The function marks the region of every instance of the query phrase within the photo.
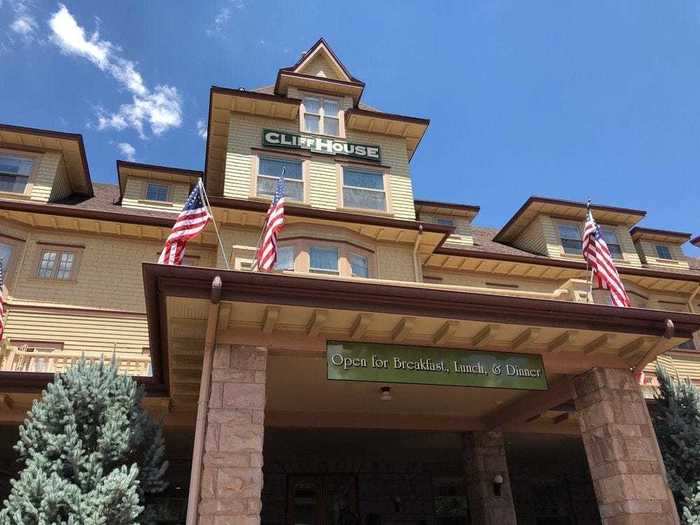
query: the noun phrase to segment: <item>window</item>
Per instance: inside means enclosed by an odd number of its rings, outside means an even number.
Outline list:
[[[165,184],[153,183],[147,183],[146,198],[148,200],[154,201],[169,202],[169,186]]]
[[[275,270],[294,270],[294,255],[295,255],[293,246],[282,246],[278,247],[277,254],[277,259],[275,265]]]
[[[436,224],[440,225],[453,227],[455,226],[455,222],[452,218],[442,217],[437,217],[436,220]]]
[[[569,224],[559,224],[559,232],[561,241],[565,254],[582,254],[582,245],[579,230],[577,226]]]
[[[600,230],[602,236],[606,243],[608,247],[612,257],[616,259],[622,259],[623,257],[621,247],[616,233],[613,229],[605,227],[601,227]]]
[[[76,253],[72,251],[44,250],[41,255],[38,271],[38,277],[45,279],[69,280],[74,278],[76,262]]]
[[[310,249],[310,266],[309,271],[313,273],[339,274],[339,267],[338,263],[339,255],[338,248],[332,247],[326,247],[312,246]]]
[[[314,133],[337,136],[339,135],[339,104],[337,100],[323,97],[304,97],[303,101],[304,105],[304,112],[303,131]]]
[[[346,168],[343,171],[343,206],[353,208],[386,211],[386,195],[384,187],[384,179],[383,174],[369,171],[364,171],[353,168]]]
[[[5,278],[9,270],[13,249],[12,245],[6,243],[0,242],[0,265],[2,266],[3,278]]]
[[[670,260],[674,259],[673,258],[669,247],[665,245],[656,245],[656,251],[658,258]]]
[[[369,278],[369,268],[368,257],[362,255],[354,254],[350,254],[349,260],[351,268],[352,276],[357,277]]]
[[[277,183],[284,169],[285,187],[285,196],[296,201],[303,202],[304,197],[302,167],[302,163],[299,161],[276,158],[268,158],[264,157],[259,159],[259,171],[257,183],[257,196],[274,196],[276,189]]]
[[[693,339],[689,339],[691,340],[686,341],[683,343],[679,344],[677,348],[687,350],[696,350],[696,347]]]
[[[24,193],[26,189],[33,166],[33,160],[26,157],[4,154],[0,154],[0,191],[16,193]]]

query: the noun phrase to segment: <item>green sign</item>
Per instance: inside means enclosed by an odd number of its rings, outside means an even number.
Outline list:
[[[397,383],[533,390],[548,390],[547,380],[541,356],[537,355],[495,352],[452,350],[428,347],[369,343],[328,341],[327,346],[327,364],[328,380],[334,380]]]
[[[262,142],[264,146],[273,147],[279,147],[295,149],[305,149],[317,153],[333,155],[345,155],[372,161],[380,162],[381,158],[380,145],[368,145],[352,143],[330,137],[312,136],[302,135],[278,130],[264,129],[263,132]]]

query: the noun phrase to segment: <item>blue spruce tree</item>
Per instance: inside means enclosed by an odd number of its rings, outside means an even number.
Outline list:
[[[657,375],[659,382],[659,389],[652,415],[655,431],[669,479],[669,483],[680,515],[686,525],[700,525],[700,493],[698,489],[700,481],[700,392],[690,381],[674,381],[662,366],[657,365]]]
[[[118,375],[115,367],[107,363],[92,363],[82,360],[66,372],[57,376],[42,394],[41,400],[35,401],[20,431],[20,438],[15,448],[24,467],[17,479],[12,481],[12,490],[0,514],[0,525],[42,525],[55,524],[78,525],[123,525],[154,523],[145,510],[148,496],[163,491],[167,485],[163,478],[167,468],[163,438],[160,428],[142,408],[143,390],[128,376]]]

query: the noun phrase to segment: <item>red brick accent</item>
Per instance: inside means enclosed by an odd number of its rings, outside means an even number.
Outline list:
[[[212,375],[212,382],[205,439],[205,449],[199,509],[199,525],[222,525],[227,524],[256,525],[260,523],[264,421],[267,350],[261,347],[218,345],[215,350]]]
[[[464,454],[469,504],[472,523],[483,525],[516,525],[517,522],[514,507],[502,432],[492,431],[490,432],[472,432],[464,435]],[[499,474],[503,479],[500,496],[496,495],[494,491],[494,478]]]
[[[574,380],[575,401],[580,427],[602,519],[604,525],[675,525],[679,522],[674,502],[667,484],[665,471],[648,411],[640,390],[629,371],[613,369],[594,369]]]

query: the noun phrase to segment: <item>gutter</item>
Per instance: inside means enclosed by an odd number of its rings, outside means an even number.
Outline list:
[[[202,469],[205,444],[205,438],[207,423],[207,416],[211,386],[211,381],[219,315],[222,286],[221,278],[217,275],[211,283],[210,300],[204,347],[203,364],[198,402],[190,482],[186,525],[197,525],[198,507],[200,497]]]

